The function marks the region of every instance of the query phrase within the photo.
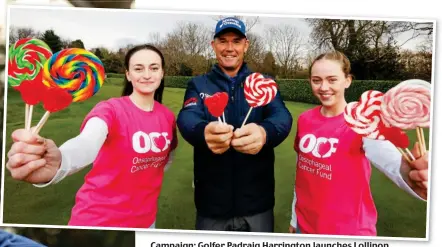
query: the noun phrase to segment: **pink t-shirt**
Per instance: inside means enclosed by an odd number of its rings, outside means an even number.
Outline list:
[[[371,166],[362,148],[362,138],[353,131],[346,125],[343,114],[333,117],[324,117],[320,112],[320,106],[304,112],[298,119],[298,126],[294,146],[295,150],[298,154],[295,185],[296,199],[295,210],[299,228],[302,233],[313,234],[362,235],[376,235],[376,229],[377,213],[370,189]]]
[[[153,111],[149,112],[140,109],[127,97],[114,98],[98,103],[86,117],[81,127],[92,117],[98,117],[106,122],[108,127],[108,136],[97,157],[90,172],[86,175],[84,184],[77,193],[69,225],[84,226],[96,226],[142,228],[148,228],[154,223],[157,211],[157,201],[160,193],[164,172],[164,167],[168,160],[170,152],[177,147],[177,140],[175,116],[169,109],[155,101]]]

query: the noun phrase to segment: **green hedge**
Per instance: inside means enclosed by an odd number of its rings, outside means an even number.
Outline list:
[[[288,79],[284,80],[279,80],[277,81],[279,88],[281,94],[284,100],[316,104],[319,104],[319,102],[313,94],[308,80],[304,79]],[[369,90],[376,90],[384,93],[393,87],[397,85],[400,81],[391,81],[369,80],[354,80],[349,88],[345,91],[346,102],[358,101],[362,93]]]
[[[124,78],[125,75],[124,74],[114,73],[106,73],[107,77],[110,78]]]
[[[166,76],[165,81],[165,85],[166,87],[177,88],[186,88],[188,83],[192,77],[190,76]]]
[[[315,104],[319,104],[319,102],[313,94],[308,80],[304,79],[281,79],[277,81],[280,92],[284,100],[291,101]],[[376,90],[384,93],[399,83],[401,81],[364,80],[354,80],[351,85],[346,91],[346,98],[347,102],[358,101],[362,93],[368,90]],[[186,88],[188,81],[193,77],[177,76],[166,76],[165,81],[166,82],[165,86],[173,88]],[[123,80],[124,75],[118,74],[110,74],[109,72],[107,81],[111,84],[121,84]]]

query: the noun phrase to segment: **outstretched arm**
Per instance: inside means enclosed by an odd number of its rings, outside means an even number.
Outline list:
[[[426,200],[426,189],[422,190],[409,176],[413,166],[417,164],[424,167],[428,167],[428,161],[425,161],[423,156],[411,164],[404,160],[403,159],[401,154],[391,142],[382,140],[374,140],[366,138],[363,138],[363,148],[366,154],[366,156],[373,164],[377,169],[383,173],[399,187],[418,199]]]
[[[67,141],[59,147],[62,158],[60,167],[52,180],[44,184],[33,184],[37,187],[45,187],[49,185],[58,183],[66,177],[79,171],[93,162],[96,158],[107,137],[108,129],[106,122],[96,116],[87,121],[83,130],[78,136]]]

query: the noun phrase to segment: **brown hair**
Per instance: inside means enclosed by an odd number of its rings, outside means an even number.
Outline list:
[[[351,67],[350,62],[348,58],[342,52],[336,51],[331,51],[322,54],[315,58],[311,64],[309,68],[309,77],[311,77],[311,70],[315,62],[324,59],[335,61],[340,63],[343,71],[346,77],[350,76],[352,77],[351,73],[350,75]]]

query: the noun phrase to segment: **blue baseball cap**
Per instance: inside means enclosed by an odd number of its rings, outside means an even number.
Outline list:
[[[223,32],[229,29],[235,32],[239,33],[245,37],[246,37],[246,28],[244,23],[240,20],[236,18],[232,17],[228,17],[218,21],[218,22],[215,29],[215,33],[214,38],[218,36]]]

